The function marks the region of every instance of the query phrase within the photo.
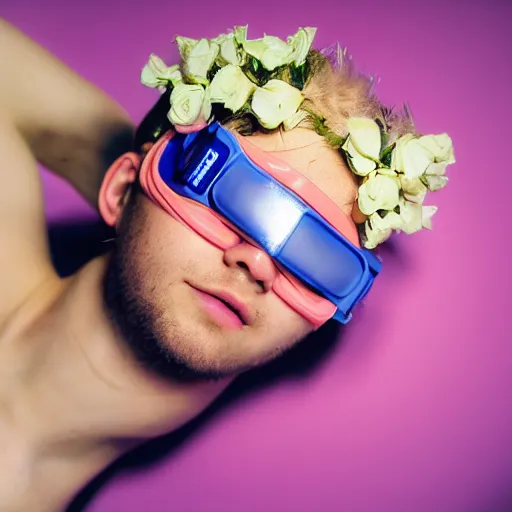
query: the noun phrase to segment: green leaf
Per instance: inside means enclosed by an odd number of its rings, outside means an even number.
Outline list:
[[[195,75],[186,74],[182,77],[184,78],[184,82],[188,84],[193,84],[202,85],[206,88],[209,84],[209,82],[208,78],[203,77]]]
[[[253,57],[247,60],[246,64],[242,68],[246,76],[257,85],[262,86],[270,79],[271,73],[263,67],[259,60]]]
[[[312,122],[315,131],[320,135],[325,138],[328,143],[333,147],[337,149],[341,148],[344,143],[346,139],[336,134],[329,129],[327,125],[324,117],[316,114],[307,109],[304,109],[309,116]]]
[[[216,74],[221,68],[222,70],[222,66],[220,66],[215,62],[208,73],[208,80],[211,82]]]
[[[290,67],[290,84],[300,90],[303,90],[305,84],[309,73],[310,67],[308,61],[306,61],[301,65],[297,67],[294,63]]]
[[[384,166],[388,167],[389,168],[391,164],[392,154],[392,152],[395,146],[395,144],[389,145],[391,146],[386,147],[381,151],[380,160]]]

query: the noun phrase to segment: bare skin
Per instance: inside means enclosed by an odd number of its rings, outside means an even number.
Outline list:
[[[128,151],[133,124],[119,106],[0,19],[0,61],[5,72],[0,79],[0,149],[1,159],[0,219],[0,431],[0,511],[60,511],[91,478],[126,451],[151,438],[175,430],[206,408],[243,371],[272,359],[311,332],[312,327],[270,291],[277,271],[268,255],[245,243],[223,253],[171,218],[142,194],[136,198],[136,218],[128,223],[126,210],[139,160],[128,157],[107,191],[109,207],[115,212],[120,247],[129,248],[127,263],[134,276],[133,292],[145,299],[158,314],[160,339],[191,367],[203,370],[216,370],[225,376],[188,382],[163,377],[142,366],[116,329],[103,301],[104,279],[112,259],[111,253],[93,260],[68,279],[59,279],[51,263],[47,243],[41,186],[37,168],[37,161],[66,179],[92,203],[96,204],[102,175],[116,157]],[[350,214],[356,191],[355,183],[337,154],[310,130],[299,128],[290,133],[252,136],[252,142],[294,165]],[[239,330],[227,330],[214,321],[203,308],[192,287],[199,283],[207,289],[229,291],[246,304],[251,313],[252,323]],[[24,67],[40,77],[37,90],[21,79]]]

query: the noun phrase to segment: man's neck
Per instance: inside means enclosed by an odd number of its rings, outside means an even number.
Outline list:
[[[0,337],[0,437],[7,432],[30,460],[37,461],[58,455],[62,459],[80,460],[84,468],[90,463],[93,475],[131,447],[145,440],[175,430],[202,411],[229,385],[230,380],[190,385],[162,381],[141,369],[117,335],[105,313],[101,297],[101,285],[107,261],[105,256],[92,261],[73,277],[66,280],[53,279],[18,311]]]

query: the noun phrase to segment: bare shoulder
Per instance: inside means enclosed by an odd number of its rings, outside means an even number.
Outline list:
[[[55,274],[49,254],[41,181],[36,162],[27,145],[14,127],[0,118],[0,320],[4,318],[12,311],[42,282]]]

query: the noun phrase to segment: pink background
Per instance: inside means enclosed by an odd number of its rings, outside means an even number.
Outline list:
[[[391,104],[410,102],[420,131],[430,133],[448,132],[453,138],[458,162],[449,170],[450,185],[430,198],[439,208],[434,231],[396,239],[397,255],[385,254],[385,267],[367,302],[330,353],[309,371],[289,374],[243,393],[211,414],[172,453],[145,468],[130,468],[116,473],[96,495],[87,509],[93,512],[128,511],[232,511],[463,512],[506,512],[512,510],[512,402],[510,395],[512,364],[509,245],[510,149],[510,72],[512,4],[507,1],[356,1],[286,2],[273,0],[245,1],[129,2],[91,0],[86,7],[57,0],[0,0],[0,13],[121,102],[137,122],[157,96],[139,84],[139,73],[151,51],[168,58],[176,55],[170,41],[175,34],[213,37],[228,27],[249,22],[249,37],[257,37],[264,31],[284,37],[305,24],[319,27],[316,46],[325,46],[337,39],[346,44],[359,67],[382,78],[377,89],[382,99]],[[50,220],[94,216],[65,184],[44,175]]]

